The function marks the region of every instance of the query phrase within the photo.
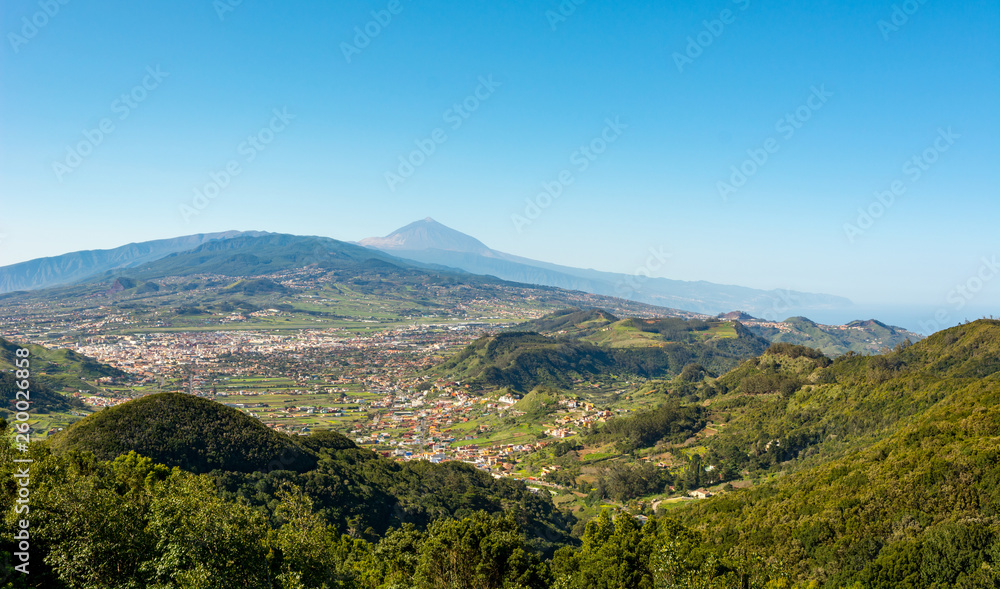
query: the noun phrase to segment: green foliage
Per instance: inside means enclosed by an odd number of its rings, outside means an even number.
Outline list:
[[[154,487],[147,517],[147,531],[156,539],[153,557],[141,563],[140,570],[149,576],[151,587],[259,587],[268,585],[270,576],[268,529],[266,516],[243,503],[228,502],[219,497],[212,480],[176,470],[161,484]]]
[[[66,388],[74,389],[93,388],[84,381],[105,377],[122,377],[126,374],[117,368],[102,364],[93,359],[68,349],[51,350],[34,344],[19,344],[0,337],[0,397],[2,404],[0,411],[14,411],[16,384],[15,373],[7,372],[17,369],[17,349],[24,348],[29,349],[30,393],[33,413],[81,411],[87,408],[79,399],[57,392]]]
[[[421,547],[414,577],[419,589],[542,589],[547,586],[547,571],[538,558],[523,541],[518,524],[511,514],[491,516],[483,512],[479,512],[461,520],[438,520],[431,525]]]
[[[675,400],[664,404],[655,409],[624,417],[612,418],[586,437],[587,443],[605,443],[613,441],[620,452],[630,452],[635,449],[649,447],[662,440],[673,442],[681,442],[705,427],[705,409],[700,406],[682,406]]]
[[[712,339],[707,342],[665,342],[650,346],[618,348],[599,345],[577,339],[549,337],[532,332],[508,332],[480,338],[436,368],[435,372],[480,386],[505,387],[526,393],[540,384],[569,389],[575,379],[588,379],[599,375],[618,374],[652,377],[679,374],[685,366],[696,363],[718,372],[733,368],[741,359],[761,353],[767,344],[748,333],[745,338]],[[683,333],[697,331],[697,326],[687,326]]]
[[[822,352],[816,349],[800,345],[782,342],[771,344],[763,354],[787,356],[792,359],[802,357],[819,360],[819,365],[829,365],[831,362]]]
[[[608,497],[623,502],[642,496],[663,492],[672,479],[667,471],[647,462],[640,464],[627,464],[619,462],[615,462],[599,477],[596,486],[596,497]]]
[[[219,470],[248,472],[269,469],[306,471],[316,464],[315,455],[286,435],[276,432],[237,410],[205,399],[178,393],[161,393],[147,396],[103,410],[80,421],[53,437],[51,444],[55,452],[74,450],[92,452],[98,459],[108,460],[130,451],[135,451],[158,462],[198,473]]]
[[[1000,391],[1000,322],[983,320],[944,331],[916,344],[876,357],[844,355],[823,369],[836,382],[802,387],[790,397],[736,397],[723,408],[742,413],[709,442],[709,462],[735,461],[738,468],[777,469],[780,463],[799,456],[802,462],[781,464],[786,476],[759,487],[700,502],[678,513],[705,533],[715,536],[722,547],[740,544],[759,551],[767,550],[794,566],[799,578],[811,578],[835,587],[965,587],[996,586],[998,565],[996,550],[1000,516]],[[798,364],[805,356],[772,366],[780,373],[801,375],[810,367]],[[736,389],[767,365],[750,363],[742,367],[742,380],[731,374]]]
[[[612,420],[590,435],[633,446],[680,439],[700,430],[708,418],[734,416],[713,435],[700,440],[679,482],[694,486],[747,473],[782,476],[670,511],[682,522],[655,516],[642,524],[630,514],[605,511],[585,525],[579,541],[566,535],[574,520],[556,509],[548,493],[531,494],[520,481],[498,479],[462,463],[390,462],[329,432],[293,444],[315,463],[304,471],[251,469],[195,475],[129,451],[146,440],[137,434],[142,411],[175,424],[174,433],[185,439],[184,426],[164,407],[128,411],[92,431],[84,428],[78,446],[61,441],[31,445],[32,576],[17,580],[22,586],[54,588],[224,587],[457,588],[747,588],[832,587],[975,588],[1000,586],[1000,335],[1000,322],[979,320],[877,357],[845,355],[832,362],[807,350],[781,346],[723,376],[709,408],[669,403],[650,411]],[[256,433],[237,434],[238,420],[208,409],[203,400],[189,397],[179,402],[189,422],[213,421],[200,443],[237,462],[254,462]],[[599,476],[600,496],[623,500],[661,491],[669,474],[654,467],[616,462]],[[6,523],[0,548],[10,551],[15,513],[14,453],[8,431],[0,450],[0,500]],[[96,458],[83,442],[94,442],[121,425],[124,451]],[[789,394],[750,391],[761,374],[803,383]],[[577,442],[566,441],[552,448],[569,460]],[[168,447],[171,439],[164,430],[157,439]]]
[[[607,351],[592,344],[551,338],[534,333],[513,332],[480,338],[439,367],[438,371],[472,383],[497,387],[505,387],[522,392],[527,392],[541,384],[545,384],[565,388],[571,386],[573,379],[597,375],[614,370],[614,360]]]
[[[692,363],[685,366],[680,373],[677,378],[682,381],[695,383],[696,382],[701,382],[705,377],[710,375],[706,369],[700,365],[695,363]]]
[[[50,389],[46,384],[32,377],[28,382],[32,385],[29,389],[32,413],[41,414],[52,412],[64,412],[84,409],[85,405],[76,398],[63,395]],[[8,413],[12,414],[16,412],[16,393],[22,390],[17,385],[18,380],[13,374],[6,372],[0,372],[0,399],[2,399],[2,406],[0,406],[0,414]]]
[[[651,519],[641,527],[630,514],[622,513],[613,518],[605,509],[599,516],[587,524],[580,549],[561,548],[552,561],[552,572],[557,579],[552,588],[636,589],[700,587],[726,589],[746,588],[787,587],[787,579],[778,564],[746,550],[734,550],[724,556],[707,549],[697,534],[669,519]]]
[[[308,436],[302,437],[300,441],[302,445],[311,450],[318,453],[324,450],[332,451],[357,448],[356,444],[344,435],[332,430],[321,430],[314,432]]]
[[[515,329],[519,331],[546,332],[567,331],[573,333],[583,334],[619,321],[617,317],[601,309],[582,309],[574,307],[553,312],[540,318],[518,325]]]

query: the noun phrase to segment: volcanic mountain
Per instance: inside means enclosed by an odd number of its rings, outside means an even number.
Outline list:
[[[492,275],[505,280],[556,287],[624,298],[640,302],[710,314],[724,313],[736,309],[743,309],[750,313],[767,314],[779,301],[796,300],[795,313],[819,309],[844,308],[853,304],[848,299],[832,295],[783,291],[768,291],[738,286],[657,278],[638,279],[632,275],[563,266],[504,253],[490,248],[477,239],[446,226],[430,218],[408,224],[384,237],[374,237],[361,240],[361,245],[420,262],[448,266],[476,274]]]

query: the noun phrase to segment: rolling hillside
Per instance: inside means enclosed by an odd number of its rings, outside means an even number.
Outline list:
[[[713,412],[734,414],[723,433],[711,438],[709,462],[729,469],[788,473],[751,490],[729,493],[680,511],[684,520],[723,546],[738,543],[770,552],[793,568],[800,579],[817,579],[826,586],[845,587],[857,582],[864,587],[993,587],[1000,577],[1000,381],[1000,321],[981,320],[940,332],[921,342],[876,357],[844,356],[834,361],[794,347],[779,348],[720,378],[719,385],[735,394],[712,403]]]
[[[0,396],[3,400],[0,411],[13,411],[16,391],[15,365],[17,358],[16,353],[19,348],[29,349],[30,395],[32,413],[77,412],[85,410],[86,406],[77,398],[62,394],[62,391],[75,392],[81,389],[89,390],[94,388],[90,382],[103,377],[121,377],[125,375],[122,371],[67,349],[50,350],[33,344],[20,344],[0,337]]]
[[[768,343],[737,325],[696,320],[687,321],[675,318],[611,320],[616,318],[602,311],[588,312],[556,313],[501,334],[481,338],[434,369],[434,373],[481,386],[506,387],[525,393],[540,384],[568,388],[578,381],[604,377],[621,378],[632,376],[647,378],[676,376],[688,364],[697,364],[719,374],[735,366],[740,360],[761,353]],[[550,336],[519,330],[532,325],[555,327],[560,336]]]

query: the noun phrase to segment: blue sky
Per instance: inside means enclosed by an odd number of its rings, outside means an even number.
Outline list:
[[[998,193],[1000,13],[995,2],[896,1],[838,2],[719,0],[700,2],[445,2],[401,0],[284,3],[264,0],[130,3],[8,0],[0,9],[0,265],[77,250],[113,247],[134,241],[232,229],[254,229],[360,240],[429,216],[509,253],[570,265],[632,273],[655,247],[673,255],[657,274],[671,278],[832,293],[863,303],[953,308],[948,295],[973,279],[969,308],[1000,310],[1000,284],[982,266],[1000,254]]]

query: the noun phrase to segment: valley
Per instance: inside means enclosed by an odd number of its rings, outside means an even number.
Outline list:
[[[573,574],[553,551],[576,542],[610,513],[637,521],[675,522],[706,538],[723,528],[722,547],[780,551],[796,568],[781,571],[782,578],[839,580],[874,574],[866,568],[844,568],[819,548],[847,537],[836,531],[802,555],[772,536],[768,543],[742,533],[723,511],[816,470],[824,472],[888,441],[947,398],[954,386],[938,383],[942,369],[960,387],[969,378],[995,379],[994,321],[926,339],[874,320],[829,327],[798,316],[775,322],[739,312],[711,316],[556,288],[534,286],[369,257],[366,250],[334,241],[267,235],[209,244],[131,269],[70,285],[0,295],[3,379],[12,379],[14,349],[26,345],[34,359],[35,403],[29,423],[31,440],[60,450],[86,448],[105,461],[132,449],[193,471],[265,510],[266,498],[247,489],[284,476],[289,464],[265,475],[259,462],[271,449],[249,454],[226,437],[191,455],[216,423],[266,445],[294,445],[296,479],[314,504],[324,506],[328,523],[373,543],[406,521],[425,526],[440,513],[463,514],[464,497],[433,506],[399,476],[461,477],[475,501],[499,511],[492,497],[515,484],[520,501],[534,506],[520,524],[561,575]],[[355,491],[318,491],[312,477],[362,467],[343,475]],[[367,513],[371,492],[399,498],[398,511]],[[187,433],[167,443],[167,419]],[[181,406],[206,416],[187,424]],[[768,517],[748,504],[740,509],[756,518]],[[712,551],[712,541],[702,540],[697,551]],[[217,469],[250,469],[242,475]]]

